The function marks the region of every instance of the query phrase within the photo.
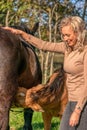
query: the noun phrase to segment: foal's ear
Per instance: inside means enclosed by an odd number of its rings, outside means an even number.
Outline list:
[[[32,35],[34,35],[37,30],[39,26],[39,22],[35,23],[35,24],[31,31]]]

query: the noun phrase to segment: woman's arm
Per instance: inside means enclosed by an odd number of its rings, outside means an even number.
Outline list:
[[[3,29],[10,31],[15,34],[19,35],[20,37],[21,38],[30,44],[31,44],[37,48],[45,51],[49,51],[63,53],[65,52],[65,44],[63,42],[57,43],[53,43],[41,40],[41,39],[35,37],[20,30],[15,29],[8,27],[3,27]]]

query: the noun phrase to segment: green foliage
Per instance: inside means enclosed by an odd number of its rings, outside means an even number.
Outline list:
[[[13,108],[15,109],[11,109],[10,114],[10,125],[11,129],[20,130],[22,130],[24,122],[23,115],[23,108]],[[39,112],[34,112],[33,118],[32,122],[33,130],[44,130],[44,126],[42,118],[42,114]],[[55,117],[53,117],[52,122],[52,129],[50,130],[58,130],[60,122],[59,118]]]
[[[56,12],[59,17],[64,17],[66,15],[82,15],[83,10],[82,10],[84,6],[84,1],[82,2],[79,1],[79,0],[76,1],[78,2],[70,1],[72,0],[67,1],[55,0],[38,0],[40,1],[36,0],[25,0],[27,1],[23,0],[0,0],[0,21],[2,25],[5,25],[6,15],[7,17],[7,13],[9,10],[8,21],[9,25],[12,25],[13,24],[22,22],[22,20],[24,20],[23,22],[27,22],[28,24],[33,25],[29,23],[31,23],[37,21],[38,21],[43,18],[43,21],[40,22],[45,22],[41,24],[45,24],[47,23],[48,25],[49,14],[50,10],[51,12],[53,8],[54,9],[53,20],[51,21],[55,22],[54,21],[56,22],[55,16]],[[80,7],[79,7],[80,3],[83,5]],[[79,12],[79,8],[80,8],[81,11],[82,12]],[[77,7],[76,5],[78,5],[78,9]]]
[[[24,121],[23,116],[23,108],[13,108],[12,110],[11,108],[10,115],[10,127],[12,128],[16,128],[14,129],[19,130],[19,127],[21,129],[23,125]]]

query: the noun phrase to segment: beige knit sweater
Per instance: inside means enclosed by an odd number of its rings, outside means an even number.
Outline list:
[[[25,39],[28,43],[29,42],[33,45],[38,48],[46,51],[46,50],[48,51],[62,53],[64,54],[64,69],[66,73],[67,77],[66,84],[67,84],[68,94],[68,100],[71,101],[77,101],[77,105],[75,106],[79,106],[82,110],[87,100],[87,45],[85,45],[83,50],[81,51],[79,51],[79,49],[78,45],[75,45],[74,49],[69,53],[68,52],[66,48],[66,47],[65,43],[61,42],[62,43],[52,43],[41,40],[33,36],[29,35],[25,33],[20,33],[21,37]]]

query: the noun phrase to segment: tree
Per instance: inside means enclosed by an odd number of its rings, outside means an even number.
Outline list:
[[[60,36],[58,28],[60,21],[62,18],[68,15],[76,15],[81,16],[86,22],[87,20],[87,0],[49,0],[11,0],[1,0],[0,3],[0,20],[2,25],[4,26],[8,26],[22,23],[26,24],[29,28],[32,28],[33,24],[39,21],[39,28],[37,34],[36,32],[36,36],[43,40],[52,42],[56,42],[60,41]],[[55,57],[60,56],[58,55],[56,56],[54,53],[39,51],[37,48],[36,51],[40,60],[43,73],[43,80],[45,83],[48,78],[53,72],[55,68]],[[49,65],[50,63],[50,67]],[[58,60],[57,61],[58,63]]]

